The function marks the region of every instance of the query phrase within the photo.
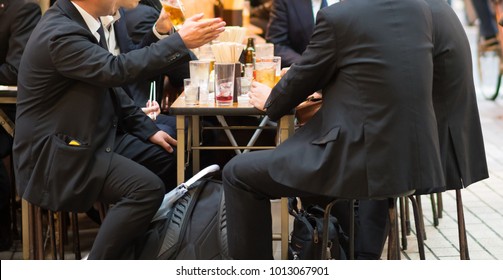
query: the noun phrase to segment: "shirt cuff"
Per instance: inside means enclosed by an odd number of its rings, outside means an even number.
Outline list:
[[[159,40],[167,37],[171,34],[173,33],[173,28],[168,32],[169,33],[164,35],[162,34],[161,34],[157,31],[155,27],[156,27],[156,24],[154,24],[152,28],[153,30],[154,35],[159,39]]]

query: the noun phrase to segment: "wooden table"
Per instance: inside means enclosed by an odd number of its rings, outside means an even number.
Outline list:
[[[245,146],[229,145],[231,146],[217,146],[205,147],[200,144],[200,116],[216,116],[224,127],[231,143],[233,143],[231,131],[233,127],[226,126],[225,119],[226,116],[248,116],[252,115],[265,116],[264,112],[255,108],[247,102],[235,102],[229,106],[217,106],[211,101],[206,105],[186,105],[183,94],[174,101],[169,110],[170,114],[176,116],[177,138],[178,143],[177,150],[177,180],[178,184],[185,182],[185,153],[186,151],[192,154],[192,162],[194,174],[200,169],[199,160],[201,150],[226,150],[230,149],[234,150],[238,153],[253,150],[274,148],[274,146],[254,146],[252,142]],[[289,231],[288,226],[289,217],[286,197],[281,199],[281,233],[272,235],[274,240],[281,240],[281,255],[282,259],[287,259]],[[281,143],[289,137],[293,132],[293,115],[285,115],[279,122],[277,127],[278,131],[277,144]],[[186,118],[188,123],[187,136],[187,140],[185,138]],[[265,127],[259,126],[255,132],[258,132]]]

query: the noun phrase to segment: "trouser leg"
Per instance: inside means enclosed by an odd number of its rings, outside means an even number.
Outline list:
[[[129,134],[122,134],[117,136],[118,140],[116,143],[114,150],[119,154],[136,162],[145,167],[161,178],[166,188],[166,192],[168,192],[172,189],[177,186],[176,177],[176,146],[174,153],[169,153],[161,147],[153,143],[145,142],[134,136]]]
[[[355,254],[357,259],[379,259],[381,255],[387,236],[389,224],[388,213],[388,200],[359,200],[358,219],[358,228],[356,232],[355,247]]]
[[[485,38],[490,38],[496,36],[497,32],[497,27],[495,18],[491,11],[487,0],[472,0],[473,6],[479,18],[480,30],[481,35]]]
[[[114,154],[110,166],[104,186],[99,198],[101,202],[114,205],[109,210],[100,228],[97,236],[90,252],[89,259],[119,259],[124,257],[123,254],[132,247],[136,239],[140,237],[146,232],[152,218],[158,209],[162,201],[164,194],[164,186],[161,180],[154,174],[144,167],[118,154]]]
[[[270,203],[270,199],[292,196],[312,196],[312,194],[288,187],[277,183],[269,175],[267,169],[267,162],[270,157],[270,151],[257,151],[239,155],[233,158],[225,167],[223,171],[223,182],[225,193],[229,249],[230,258],[239,259],[273,259],[272,248],[272,223]]]

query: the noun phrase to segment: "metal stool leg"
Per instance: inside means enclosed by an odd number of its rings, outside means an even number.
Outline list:
[[[419,217],[420,224],[421,222],[421,227],[419,228],[423,229],[423,240],[427,240],[427,237],[424,224],[424,217],[422,208],[421,197],[420,195],[416,195],[415,197],[417,204],[418,214],[420,218]],[[416,230],[418,230],[417,228]]]
[[[388,256],[387,256],[389,260],[400,260],[400,253],[398,235],[397,213],[396,204],[396,198],[388,198],[389,208],[389,215],[390,229],[388,239]]]
[[[56,232],[55,221],[54,217],[55,213],[51,211],[48,211],[49,231],[49,235],[51,246],[52,258],[53,260],[57,260],[58,259],[58,255],[56,241]]]
[[[460,259],[463,260],[470,260],[467,241],[465,223],[463,205],[462,201],[461,190],[457,189],[456,190],[456,203],[457,207],[458,229],[459,238],[460,254]]]
[[[408,197],[410,200],[412,205],[415,223],[416,229],[416,235],[418,244],[418,248],[420,257],[421,260],[425,260],[425,252],[424,245],[423,232],[425,231],[423,227],[424,227],[424,223],[421,222],[422,218],[419,214],[419,210],[418,203],[413,195],[412,195]]]
[[[430,198],[432,210],[433,220],[433,224],[436,228],[439,224],[439,220],[438,218],[437,205],[435,199],[435,194],[430,194]]]
[[[73,242],[73,246],[74,250],[75,258],[76,259],[78,260],[82,258],[81,256],[80,239],[79,234],[78,215],[76,212],[72,212],[71,214],[72,218],[71,224],[72,223]]]
[[[400,226],[401,232],[402,250],[407,250],[408,243],[407,242],[407,228],[406,224],[405,211],[408,211],[408,208],[406,208],[406,204],[405,202],[406,198],[402,197],[399,198],[400,208],[400,220],[401,228]]]
[[[437,209],[438,219],[443,218],[443,204],[442,193],[437,193]]]
[[[65,258],[65,248],[64,250],[65,245],[65,241],[64,232],[66,231],[66,227],[64,221],[66,213],[67,212],[58,212],[58,217],[57,221],[58,229],[58,241],[59,245],[58,249],[59,259],[64,260]]]

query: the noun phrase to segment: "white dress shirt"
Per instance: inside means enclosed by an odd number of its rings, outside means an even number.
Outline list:
[[[109,50],[112,54],[116,56],[120,54],[120,50],[118,45],[116,39],[114,28],[114,23],[121,18],[120,12],[116,12],[114,16],[104,16],[100,17],[102,24],[103,24],[105,37],[107,41],[107,45]]]

